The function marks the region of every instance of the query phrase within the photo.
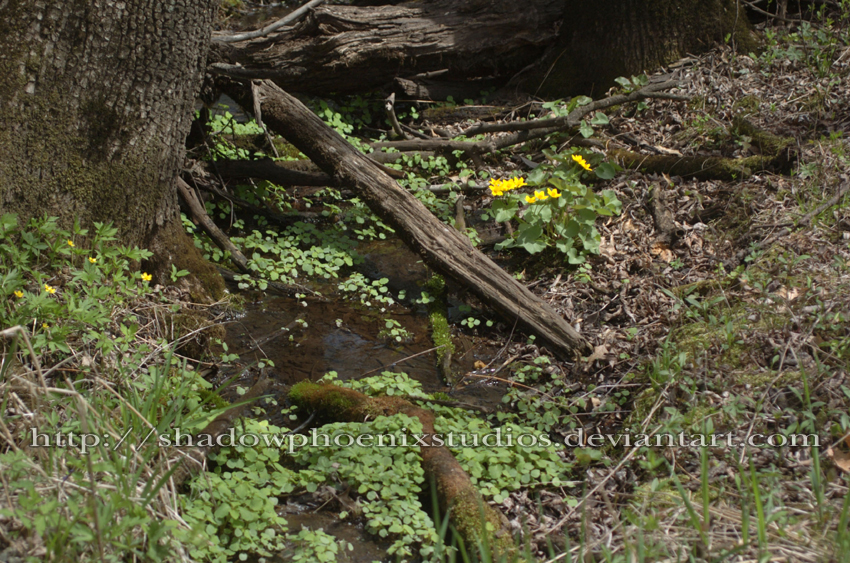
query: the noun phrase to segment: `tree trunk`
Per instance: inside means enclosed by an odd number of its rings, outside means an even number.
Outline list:
[[[184,258],[195,249],[181,229],[174,181],[182,164],[184,145],[207,54],[209,37],[218,2],[214,0],[176,0],[169,2],[150,0],[75,2],[6,0],[0,12],[0,211],[17,213],[24,219],[45,214],[58,216],[66,226],[78,219],[84,227],[95,221],[113,221],[125,241]]]
[[[726,38],[734,30],[737,43],[751,45],[746,16],[735,11],[735,0],[659,0],[649,4],[635,0],[607,0],[592,3],[569,0],[440,0],[368,7],[320,6],[310,13],[305,21],[288,31],[248,42],[218,45],[213,56],[219,70],[237,78],[270,78],[289,91],[315,94],[365,92],[389,85],[397,78],[404,79],[397,88],[402,92],[417,91],[406,79],[448,69],[422,91],[439,91],[434,81],[448,81],[457,89],[459,78],[487,85],[485,78],[515,79],[526,91],[535,92],[542,86],[548,95],[559,96],[575,93],[599,93],[611,86],[615,77],[641,73],[691,53],[703,51]]]
[[[629,77],[671,63],[691,53],[701,53],[726,40],[748,53],[754,46],[750,25],[742,7],[736,11],[736,0],[655,0],[651,2],[640,0],[602,0],[595,2],[567,1],[566,17],[557,42],[535,66],[513,80],[525,89],[546,96],[560,96],[578,93],[598,96],[614,84],[614,79],[620,76]]]

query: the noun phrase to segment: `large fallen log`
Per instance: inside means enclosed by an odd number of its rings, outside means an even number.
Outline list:
[[[300,102],[269,81],[263,81],[259,87],[264,118],[267,125],[281,134],[335,180],[337,185],[352,188],[374,212],[395,229],[404,242],[421,256],[436,271],[468,288],[484,302],[498,312],[512,325],[517,320],[522,326],[538,336],[560,357],[570,357],[589,350],[589,344],[558,313],[483,254],[472,247],[466,237],[438,220],[410,193],[401,187],[364,155],[353,147]]]
[[[242,43],[213,46],[211,70],[242,78],[272,78],[291,91],[324,95],[330,92],[345,93],[371,91],[392,82],[396,76],[407,77],[427,71],[449,69],[449,76],[466,77],[510,76],[537,60],[556,37],[564,7],[563,3],[549,0],[527,0],[523,2],[484,0],[433,0],[396,6],[376,6],[361,8],[353,6],[327,5],[316,8],[292,30]]]
[[[402,414],[417,418],[422,422],[425,446],[419,446],[425,476],[434,482],[441,511],[449,513],[449,520],[463,539],[467,548],[482,543],[488,544],[494,555],[493,560],[499,561],[499,555],[506,556],[516,549],[505,518],[498,510],[485,503],[470,478],[447,448],[431,438],[436,433],[434,428],[435,416],[431,411],[418,407],[399,397],[369,397],[356,391],[330,384],[320,385],[305,380],[293,386],[288,396],[289,400],[305,412],[314,412],[319,420],[330,422],[359,422],[369,418]]]

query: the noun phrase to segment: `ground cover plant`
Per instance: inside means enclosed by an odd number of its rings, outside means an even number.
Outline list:
[[[760,24],[763,50],[742,53],[732,40],[703,57],[691,57],[657,73],[677,77],[679,100],[649,99],[592,113],[577,129],[501,151],[479,163],[454,155],[409,155],[385,165],[404,173],[399,181],[448,226],[459,228],[573,323],[594,345],[592,354],[567,362],[505,322],[468,307],[441,334],[493,342],[497,351],[491,363],[457,375],[456,387],[487,379],[505,385],[499,410],[468,409],[446,393],[428,393],[399,366],[358,380],[323,379],[374,396],[405,397],[434,411],[437,431],[481,439],[491,433],[546,436],[531,446],[450,448],[487,502],[503,511],[518,539],[514,559],[543,561],[847,561],[850,550],[850,386],[848,382],[850,294],[850,140],[850,6],[840,1],[838,8],[824,5],[806,21]],[[0,475],[0,558],[227,561],[283,554],[290,561],[346,561],[358,548],[326,527],[296,525],[299,506],[366,530],[390,561],[495,560],[488,545],[459,545],[431,499],[418,447],[291,448],[294,438],[314,429],[332,436],[415,433],[419,421],[400,415],[357,422],[318,422],[280,401],[261,403],[234,427],[235,437],[261,435],[267,442],[222,447],[208,456],[207,470],[178,486],[171,482],[179,451],[158,447],[155,438],[178,428],[200,430],[225,408],[208,367],[239,359],[231,350],[204,349],[223,334],[206,316],[225,315],[225,304],[193,304],[176,268],[169,287],[153,286],[144,266],[146,250],[116,246],[110,225],[64,231],[49,217],[25,225],[8,215],[0,218],[0,317],[4,334],[0,387]],[[207,212],[247,257],[250,272],[237,274],[232,290],[288,288],[305,307],[292,331],[311,325],[314,298],[348,300],[375,317],[376,332],[390,347],[416,336],[393,316],[403,308],[424,309],[436,298],[391,289],[391,280],[360,272],[362,244],[391,238],[395,233],[346,188],[292,189],[265,181],[229,182],[206,201]],[[735,126],[738,118],[793,142],[796,157],[790,174],[743,169],[732,179],[697,178],[624,166],[608,152],[617,148],[645,155],[749,157],[763,151],[754,135]],[[200,160],[265,156],[296,163],[302,156],[253,122],[237,124],[231,115],[212,119],[209,143],[191,153]],[[365,152],[388,136],[381,99],[312,100],[316,113]],[[51,430],[39,439],[46,445],[58,432],[103,437],[60,448],[34,446],[33,427]],[[186,217],[184,223],[209,259],[231,268],[231,259]],[[589,98],[539,103],[541,116],[563,117]],[[398,118],[406,127],[427,129],[420,107],[398,105]],[[652,75],[617,80],[622,92],[636,91],[654,79]],[[461,121],[440,125],[458,134],[472,125]],[[480,305],[454,287],[452,298]]]

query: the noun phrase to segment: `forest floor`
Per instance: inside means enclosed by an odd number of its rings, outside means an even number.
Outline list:
[[[848,370],[850,335],[850,217],[847,207],[850,184],[850,53],[846,46],[826,56],[811,44],[801,47],[770,40],[761,56],[735,53],[729,46],[687,59],[657,74],[677,77],[690,102],[653,100],[640,113],[627,106],[609,114],[611,124],[598,133],[608,149],[618,146],[646,154],[717,155],[740,158],[753,151],[749,138],[734,134],[733,118],[740,115],[773,134],[793,138],[800,158],[790,175],[759,172],[734,181],[702,180],[627,171],[593,189],[613,189],[623,204],[622,214],[597,224],[602,237],[601,252],[577,272],[535,264],[527,279],[539,294],[574,321],[597,348],[593,356],[580,364],[554,362],[550,369],[563,383],[542,388],[548,397],[534,406],[540,410],[557,397],[567,397],[561,408],[577,407],[584,433],[607,435],[599,446],[567,453],[583,482],[579,505],[554,492],[511,495],[502,508],[530,531],[540,544],[565,528],[582,543],[572,551],[606,552],[605,560],[656,560],[710,554],[733,561],[843,561],[847,547],[850,397]],[[652,188],[663,193],[682,236],[671,246],[659,241],[650,203]],[[685,435],[674,447],[622,449],[609,441],[637,435]],[[764,440],[793,434],[819,437],[819,447],[769,447]],[[544,353],[535,345],[510,349],[525,363]]]
[[[462,213],[472,241],[573,324],[595,348],[590,356],[567,362],[484,309],[464,288],[449,283],[450,333],[458,349],[454,381],[438,386],[424,382],[402,361],[379,359],[388,371],[361,373],[366,362],[396,347],[399,359],[434,347],[421,337],[431,297],[421,292],[429,272],[392,253],[387,261],[419,278],[418,290],[360,266],[367,250],[392,237],[391,230],[345,190],[288,189],[265,182],[222,182],[206,210],[249,258],[255,276],[237,276],[225,303],[193,303],[183,272],[173,271],[171,287],[150,287],[145,273],[134,270],[144,253],[114,245],[114,231],[64,232],[48,221],[23,228],[3,217],[0,255],[11,274],[1,278],[4,326],[23,325],[1,334],[19,348],[5,348],[1,368],[0,561],[93,559],[234,560],[250,554],[296,561],[462,560],[430,499],[416,448],[289,448],[269,443],[226,447],[209,455],[206,472],[174,482],[186,466],[184,449],[171,447],[175,429],[199,432],[263,373],[280,375],[291,357],[303,363],[303,378],[328,380],[372,394],[401,395],[421,400],[437,413],[441,431],[484,436],[498,429],[547,437],[551,445],[451,449],[489,503],[504,512],[526,559],[542,561],[850,561],[850,210],[850,35],[847,19],[758,28],[765,47],[758,55],[738,52],[728,45],[658,70],[650,80],[677,80],[677,100],[653,98],[608,109],[586,126],[587,138],[568,132],[501,151],[479,164],[410,156],[395,166],[406,174],[401,183],[447,224],[456,226]],[[765,150],[754,135],[735,126],[740,118],[777,137],[792,139],[784,172],[742,168],[725,181],[615,168],[614,148],[652,156],[746,158]],[[402,417],[320,426],[285,402],[288,387],[281,384],[235,432],[287,441],[309,427],[336,435],[414,433],[416,422]],[[189,152],[196,159],[252,157],[267,135],[257,124],[217,110],[211,117],[208,142]],[[388,140],[388,123],[366,119],[376,100],[308,100],[319,115],[355,144]],[[582,202],[593,201],[595,213],[577,242],[564,243],[577,233],[542,229],[534,238],[513,239],[535,204],[569,201],[565,222]],[[470,104],[444,104],[437,114],[400,102],[399,119],[413,129],[458,131],[473,123],[457,111],[498,104],[476,99]],[[44,449],[29,432],[36,427],[88,435],[91,443]],[[535,102],[500,114],[504,122],[566,111],[569,101]],[[231,266],[228,258],[186,218],[185,225],[212,260]],[[502,193],[484,188],[490,178],[526,180],[531,185]],[[334,364],[327,342],[364,349]],[[277,284],[288,286],[283,302],[256,296]],[[298,150],[275,140],[285,160],[299,160]],[[269,352],[252,365],[243,347]],[[456,400],[476,395],[485,398],[470,409]],[[275,326],[267,341],[249,328]],[[236,338],[221,327],[249,327]],[[431,354],[418,357],[436,374]],[[247,214],[230,202],[253,204]],[[663,230],[659,213],[673,219]]]

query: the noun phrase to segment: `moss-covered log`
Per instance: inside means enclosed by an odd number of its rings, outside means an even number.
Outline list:
[[[437,364],[438,369],[446,384],[451,386],[454,382],[451,367],[451,362],[454,351],[454,346],[451,336],[451,329],[448,322],[447,311],[447,291],[445,280],[435,273],[428,281],[425,286],[431,298],[428,304],[429,319],[432,332],[432,340],[436,348]]]
[[[637,169],[645,173],[663,173],[673,176],[692,177],[701,180],[714,179],[728,181],[744,179],[761,170],[768,169],[771,159],[761,156],[755,156],[739,159],[711,156],[646,155],[622,149],[614,149],[608,152],[609,158],[614,157],[624,168]]]
[[[353,390],[329,384],[322,385],[304,381],[294,385],[287,397],[292,403],[307,412],[315,412],[319,420],[330,422],[357,422],[376,417],[403,414],[416,418],[422,423],[426,446],[419,448],[425,475],[435,483],[437,496],[442,511],[447,511],[451,522],[467,546],[475,546],[479,542],[486,542],[498,554],[507,554],[514,550],[515,546],[504,516],[496,509],[486,504],[466,473],[448,449],[433,442],[429,437],[435,433],[434,425],[435,417],[433,413],[397,397],[370,397]]]
[[[768,171],[785,174],[790,172],[797,159],[797,153],[794,139],[776,136],[757,128],[749,122],[741,118],[736,118],[733,124],[733,131],[736,135],[748,137],[753,149],[761,154],[742,158],[731,158],[711,156],[645,155],[622,149],[614,149],[608,152],[608,157],[617,159],[625,168],[638,169],[647,173],[665,173],[672,176],[692,177],[701,180],[711,179],[729,181],[745,179],[760,171]]]

